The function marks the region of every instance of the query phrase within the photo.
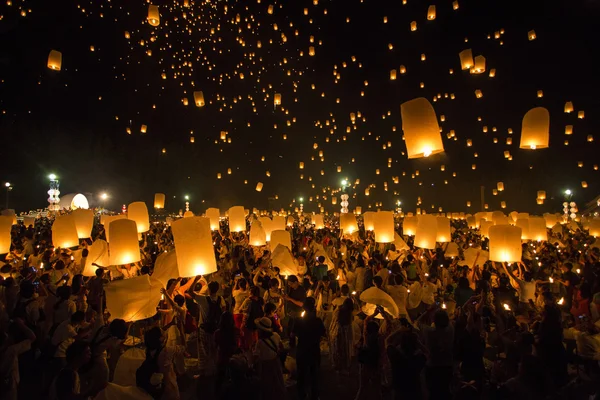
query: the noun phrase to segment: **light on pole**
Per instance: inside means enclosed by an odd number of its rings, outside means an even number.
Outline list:
[[[347,193],[346,192],[346,188],[348,185],[348,181],[349,180],[345,179],[341,181],[342,188],[341,203],[340,202],[341,208],[341,213],[348,213],[348,207],[349,203],[348,201],[349,197]]]
[[[50,187],[47,193],[50,197],[48,199],[49,205],[48,209],[51,211],[57,211],[59,208],[58,204],[60,200],[59,196],[60,192],[59,187],[60,183],[57,176],[54,174],[50,174],[48,177],[50,181]]]
[[[9,193],[13,188],[10,182],[6,182],[5,184],[6,192],[6,201],[5,208],[8,209],[9,207]]]

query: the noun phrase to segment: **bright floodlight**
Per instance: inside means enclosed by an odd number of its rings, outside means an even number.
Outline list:
[[[53,181],[57,179],[57,176],[54,174],[50,174],[48,177],[49,179]]]
[[[189,195],[185,195],[185,200],[189,200]]]
[[[11,186],[12,185],[8,182],[6,182],[5,184],[5,188],[6,186],[7,188]]]
[[[101,196],[102,200],[106,200],[108,197],[107,193],[102,193]]]
[[[568,189],[566,190],[565,191],[566,196],[567,195],[571,195],[572,193],[572,191]]]
[[[345,178],[344,180],[342,180],[341,184],[344,186],[346,186],[348,182],[347,181]]]
[[[303,202],[303,198],[301,196],[299,199],[300,202]]]

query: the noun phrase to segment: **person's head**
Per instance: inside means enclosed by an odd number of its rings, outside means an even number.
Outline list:
[[[67,364],[76,368],[80,367],[84,365],[91,360],[91,351],[90,344],[84,341],[77,340],[67,347],[66,354],[66,360]],[[57,387],[61,383],[57,382]]]
[[[72,293],[72,289],[70,286],[64,285],[66,286],[61,286],[57,288],[56,294],[59,299],[63,301],[68,301]]]
[[[383,284],[383,279],[379,276],[377,275],[373,277],[373,283],[377,288],[381,288]]]
[[[185,297],[179,294],[174,297],[174,301],[179,307],[183,307],[183,306],[185,303]]]
[[[250,290],[250,296],[255,297],[259,297],[260,293],[260,288],[257,286],[253,286]]]
[[[65,266],[65,264],[62,260],[58,260],[54,265],[54,269],[59,271],[64,270]]]
[[[325,257],[323,256],[319,256],[317,259],[320,264],[324,264],[325,262]]]
[[[572,271],[573,267],[573,265],[572,264],[567,262],[568,263],[563,263],[561,267],[562,272],[564,273]]]
[[[446,311],[442,309],[440,309],[435,312],[434,316],[434,320],[435,328],[439,330],[447,328],[449,324],[449,317]]]
[[[123,340],[127,337],[128,327],[126,322],[122,319],[114,319],[109,325],[109,331],[111,335],[112,336],[117,338],[121,340]]]
[[[226,332],[232,331],[235,325],[234,322],[233,315],[230,311],[226,311],[221,314],[221,315],[219,323],[219,329],[222,331],[228,331]]]
[[[166,288],[168,290],[174,290],[176,287],[178,280],[173,278],[168,280]]]
[[[32,298],[35,292],[35,286],[29,281],[25,281],[21,283],[20,288],[20,296],[25,299],[29,299]]]
[[[322,277],[322,281],[325,287],[329,287],[330,283],[330,279],[328,275],[326,275]]]
[[[341,295],[344,296],[348,296],[350,293],[349,286],[347,284],[343,284],[341,287]]]
[[[316,301],[313,297],[307,297],[304,302],[303,307],[303,309],[307,312],[313,312],[315,311]]]
[[[50,275],[48,273],[44,273],[40,278],[40,282],[43,284],[49,284],[50,282]]]
[[[527,282],[531,282],[533,278],[533,276],[531,272],[527,271],[525,271],[523,275],[524,280]]]
[[[275,314],[277,307],[274,303],[268,302],[264,305],[264,312],[265,316],[270,317],[271,317]]]
[[[258,331],[259,337],[263,338],[267,338],[271,337],[273,333],[272,326],[272,322],[269,318],[265,317],[261,317],[263,318],[256,319],[255,322]]]
[[[458,287],[462,289],[466,289],[470,288],[469,281],[466,277],[460,277],[458,281]]]
[[[338,263],[338,268],[344,270],[346,269],[346,262],[344,260],[340,260]]]
[[[97,268],[95,272],[95,276],[98,278],[102,278],[104,275],[104,270],[101,268]]]
[[[240,278],[238,281],[238,287],[243,290],[246,290],[247,286],[247,280],[244,278]]]
[[[85,313],[82,311],[77,311],[71,315],[71,317],[70,322],[72,326],[80,326],[85,320]]]
[[[156,350],[161,346],[163,342],[163,338],[162,331],[160,327],[154,327],[144,333],[144,342],[148,350]]]
[[[299,283],[298,278],[294,275],[289,275],[287,281],[288,281],[288,285],[293,289],[297,289],[299,285]]]
[[[269,282],[269,289],[275,289],[279,288],[279,280],[275,278],[271,278]]]
[[[220,286],[218,282],[216,281],[210,281],[212,282],[208,283],[208,287],[210,295],[216,295],[218,291]]]

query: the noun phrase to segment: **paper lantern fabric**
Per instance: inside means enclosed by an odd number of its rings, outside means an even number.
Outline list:
[[[47,64],[48,68],[53,70],[60,71],[62,67],[62,53],[59,51],[55,50],[51,50],[49,54]]]
[[[489,260],[489,252],[481,249],[471,247],[463,252],[464,260],[459,261],[458,264],[462,266],[466,265],[472,268],[475,263],[475,260],[477,260],[476,264],[482,266],[485,262]],[[479,256],[476,255],[479,253]]]
[[[435,249],[436,245],[437,233],[437,217],[432,215],[426,215],[428,214],[419,216],[414,242],[414,245],[421,248],[430,249]]]
[[[108,267],[110,263],[108,247],[108,243],[105,241],[100,239],[96,239],[88,249],[88,255],[85,261],[84,268],[82,274],[84,276],[95,276],[96,270],[99,268],[91,264],[96,264],[103,267]]]
[[[340,227],[343,231],[344,234],[351,234],[356,231],[358,231],[358,227],[357,225],[356,218],[353,214],[347,213],[343,213],[341,214],[340,215]]]
[[[529,218],[520,218],[518,217],[516,221],[515,226],[521,228],[522,232],[521,240],[528,240],[530,239],[529,234]]]
[[[92,231],[94,220],[94,214],[92,210],[84,209],[77,209],[72,212],[74,219],[79,240],[80,239],[85,239],[90,237]]]
[[[290,233],[286,230],[275,230],[271,232],[270,243],[270,248],[275,249],[278,245],[282,245],[286,247],[292,251],[291,237]]]
[[[246,231],[246,227],[245,212],[243,206],[235,206],[230,208],[228,212],[229,220],[229,226],[230,232],[239,232]]]
[[[159,7],[155,5],[149,5],[147,18],[148,22],[151,26],[159,26],[160,22],[160,18]]]
[[[520,148],[525,149],[537,149],[549,147],[549,134],[550,118],[548,110],[542,107],[537,107],[528,111],[523,118],[522,125]]]
[[[134,202],[129,204],[128,209],[127,218],[136,222],[137,228],[137,233],[143,233],[148,231],[150,227],[148,208],[144,202]]]
[[[406,251],[410,250],[409,246],[406,243],[402,238],[401,236],[396,233],[394,233],[394,244],[397,252],[398,251]]]
[[[489,228],[492,226],[494,226],[494,222],[485,220],[486,221],[481,221],[480,226],[480,234],[485,237],[489,237]]]
[[[558,216],[554,214],[546,214],[548,215],[544,215],[544,217],[546,224],[546,228],[550,229],[555,225],[558,223]]]
[[[219,230],[220,228],[220,210],[217,208],[208,208],[205,213],[206,217],[210,219],[210,224],[211,230]]]
[[[204,96],[202,91],[194,91],[193,96],[194,94],[194,100],[197,107],[202,107],[205,105]]]
[[[123,386],[109,382],[94,398],[94,400],[111,400],[115,399],[124,400],[152,400],[153,398],[143,390],[135,386],[135,379],[132,385]],[[140,351],[144,358],[140,360],[137,366],[139,368],[145,359],[145,352],[140,349],[135,349]],[[136,370],[132,370],[133,378]],[[123,355],[119,359],[120,362]]]
[[[315,225],[315,229],[324,229],[324,219],[322,214],[317,214],[312,217],[314,217],[313,224]]]
[[[363,214],[364,229],[368,231],[373,231],[375,222],[374,223],[375,215],[376,213],[372,211],[368,211]]]
[[[263,184],[262,182],[258,182],[255,189],[257,192],[261,192],[263,188]]]
[[[161,193],[156,193],[154,197],[154,208],[157,209],[164,209],[165,207],[165,194]]]
[[[26,227],[28,227],[32,225],[35,225],[36,218],[32,216],[24,216],[23,219],[23,225]]]
[[[103,215],[103,219],[102,223],[104,226],[105,231],[106,235],[106,241],[110,243],[110,234],[109,227],[112,222],[118,220],[122,219],[126,219],[126,215],[121,214],[113,216],[109,216]]]
[[[436,217],[437,225],[436,241],[442,243],[451,242],[451,236],[450,221],[447,217]]]
[[[421,97],[406,102],[401,105],[402,126],[409,159],[420,158],[439,153],[444,152],[444,148],[441,137],[440,131],[436,114],[430,102],[426,99]]]
[[[457,243],[453,242],[449,242],[447,247],[444,253],[445,257],[458,257],[459,255],[459,249]]]
[[[141,260],[138,238],[138,231],[135,221],[128,219],[119,219],[111,222],[108,227],[108,231],[111,239],[109,243],[110,265],[123,265],[137,262]]]
[[[11,232],[13,223],[12,217],[8,216],[0,216],[0,254],[6,254],[10,252],[11,240]]]
[[[365,303],[383,307],[389,313],[393,316],[391,317],[397,318],[399,314],[399,310],[396,303],[391,296],[382,290],[376,287],[371,287],[363,291],[360,295],[360,300]],[[371,313],[374,312],[374,308]]]
[[[286,228],[286,222],[285,217],[276,215],[274,215],[272,219],[272,221],[271,225],[272,231],[277,230],[285,230]]]
[[[298,273],[297,265],[288,247],[279,243],[272,251],[271,262],[272,266],[280,268],[280,275],[284,276],[295,275]]]
[[[589,225],[588,229],[591,236],[596,237],[600,236],[600,219],[593,219],[589,221]]]
[[[203,217],[192,217],[177,220],[172,223],[172,229],[177,259],[177,263],[180,277],[190,277],[209,274],[217,271],[217,267],[210,226],[210,219]]]
[[[52,242],[54,247],[67,248],[79,246],[79,238],[75,221],[75,217],[71,214],[57,216],[52,226]]]
[[[516,262],[521,261],[522,254],[521,239],[522,231],[519,227],[508,225],[496,225],[489,228],[489,258],[491,261],[504,262]]]
[[[258,220],[254,220],[251,225],[250,229],[249,238],[249,244],[253,246],[264,246],[267,242],[266,237],[266,233],[260,221]]]
[[[474,66],[474,62],[473,58],[472,51],[471,49],[465,49],[459,53],[459,56],[461,64],[461,69],[464,70],[468,70],[472,67]]]
[[[80,194],[75,194],[71,202],[71,209],[75,210],[76,209],[89,209],[89,203],[85,195],[78,193]]]
[[[157,313],[156,308],[161,299],[160,289],[162,288],[162,284],[157,280],[148,275],[144,275],[122,280],[116,280],[105,286],[106,303],[112,319],[122,319],[128,322],[142,320],[152,317]],[[116,221],[120,223],[124,221]]]
[[[16,225],[17,223],[17,218],[14,210],[10,209],[4,209],[6,210],[2,210],[1,215],[3,216],[10,217],[12,222],[12,225]]]
[[[374,227],[375,239],[377,243],[390,243],[394,242],[394,213],[390,211],[378,211],[374,216]]]
[[[403,234],[409,236],[414,236],[416,232],[418,224],[418,217],[414,216],[409,216],[404,218],[403,225]]]
[[[529,239],[539,241],[547,241],[547,235],[546,222],[544,218],[540,217],[529,217]]]
[[[268,217],[259,217],[258,219],[261,223],[266,235],[266,241],[270,243],[271,237],[271,233],[273,230],[272,224],[273,226],[272,220]]]
[[[290,227],[294,225],[294,217],[292,216],[288,216],[286,222],[287,220],[287,226],[291,226]]]

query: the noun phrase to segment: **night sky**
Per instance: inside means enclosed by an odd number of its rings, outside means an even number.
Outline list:
[[[189,195],[194,213],[215,205],[223,210],[231,206],[289,208],[293,200],[303,197],[306,211],[317,211],[320,202],[327,212],[340,210],[330,199],[344,177],[361,183],[350,188],[350,207],[392,209],[400,199],[404,211],[415,211],[419,196],[426,211],[480,211],[479,190],[483,184],[489,210],[499,209],[501,200],[507,203],[506,211],[561,212],[564,190],[570,187],[580,208],[599,194],[598,174],[599,110],[598,35],[599,2],[588,0],[528,0],[510,1],[458,0],[459,8],[453,11],[453,1],[392,0],[326,0],[234,1],[152,0],[160,7],[161,25],[152,28],[146,20],[149,3],[137,0],[5,0],[0,7],[0,130],[2,137],[0,180],[13,183],[9,206],[19,211],[47,207],[48,174],[55,173],[61,180],[61,193],[110,194],[107,206],[114,209],[141,199],[150,205],[155,191],[167,194],[167,209],[175,211],[183,207],[183,195]],[[446,153],[409,161],[402,137],[400,104],[418,97],[428,98],[437,114]],[[519,150],[521,120],[528,109],[543,106],[550,111],[550,148],[534,150]],[[486,72],[477,75],[461,70],[458,52],[469,48],[486,58]],[[62,70],[53,72],[46,65],[52,49],[62,52]],[[200,108],[194,105],[193,91],[203,91],[206,105]],[[546,204],[536,205],[537,190],[547,191]],[[407,68],[407,72],[390,81],[390,69]],[[436,5],[436,20],[426,20],[429,5]],[[566,101],[574,102],[574,113],[563,113]],[[504,182],[505,191],[492,195],[498,181]],[[274,93],[281,93],[282,105],[274,107]],[[573,135],[565,135],[565,125],[573,125]],[[536,40],[528,40],[529,30],[535,30]],[[261,192],[254,191],[258,181],[265,185]],[[232,143],[219,139],[223,130]],[[360,113],[353,125],[349,113]],[[417,21],[417,31],[410,31],[411,21]],[[509,162],[503,155],[507,149],[513,157]],[[315,46],[315,56],[309,56],[309,46]],[[479,100],[474,93],[478,88],[484,95]],[[585,119],[578,119],[578,111],[585,111]],[[446,135],[453,129],[457,140]],[[498,40],[493,33],[504,31]]]

